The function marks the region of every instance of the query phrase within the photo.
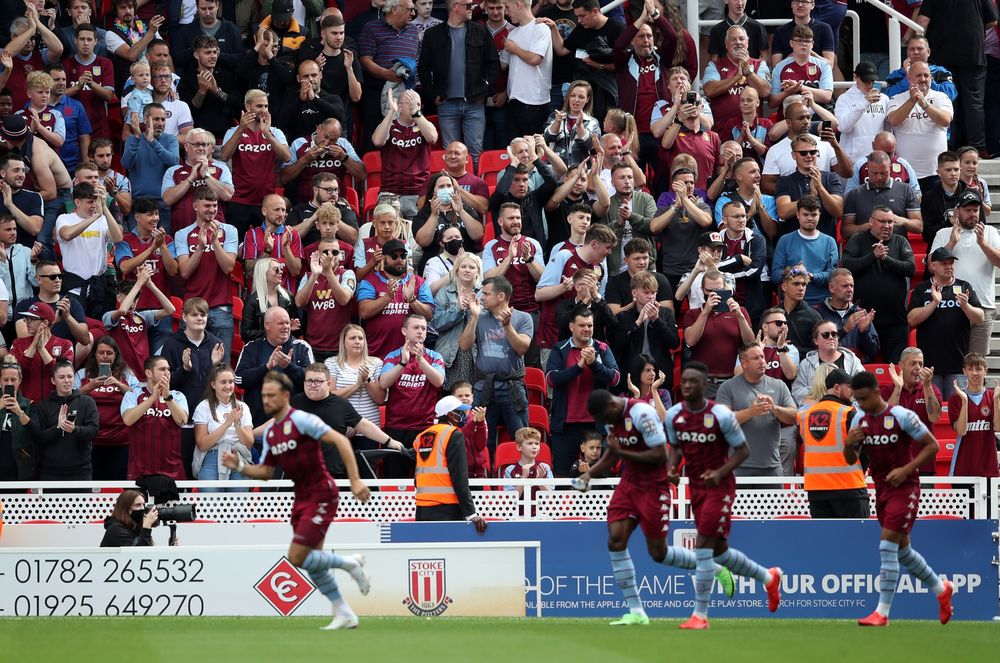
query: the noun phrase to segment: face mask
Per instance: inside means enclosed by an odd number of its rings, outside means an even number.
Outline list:
[[[439,189],[436,193],[437,197],[442,204],[450,204],[452,201],[452,189]]]
[[[145,513],[143,509],[138,509],[130,511],[131,518],[134,523],[141,526]]]
[[[451,255],[457,255],[463,246],[463,241],[460,239],[452,239],[444,242],[444,247],[447,253]]]

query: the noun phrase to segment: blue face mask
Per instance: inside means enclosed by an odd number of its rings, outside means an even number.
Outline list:
[[[436,193],[437,197],[442,204],[448,204],[452,202],[453,193],[451,189],[439,189]]]

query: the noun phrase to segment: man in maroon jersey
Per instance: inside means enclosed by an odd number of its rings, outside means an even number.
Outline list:
[[[963,372],[967,380],[967,387],[963,391],[955,380],[954,391],[949,399],[949,418],[958,436],[949,472],[950,476],[974,476],[991,478],[1000,476],[997,459],[995,434],[998,420],[997,408],[1000,403],[1000,390],[995,380],[993,389],[987,389],[985,383],[987,365],[985,356],[977,353],[968,353],[963,360]]]
[[[154,354],[144,362],[145,383],[141,388],[132,390],[123,397],[121,411],[123,421],[129,428],[129,455],[128,478],[132,480],[144,476],[160,474],[179,480],[186,479],[181,452],[181,427],[187,423],[189,410],[186,397],[182,392],[170,389],[170,368],[166,359]]]
[[[742,117],[740,106],[740,96],[745,87],[751,87],[763,98],[770,93],[769,68],[763,60],[749,57],[749,39],[746,29],[739,25],[733,25],[725,32],[726,54],[709,63],[703,77],[703,89],[706,97],[710,98],[715,125],[728,128],[738,124]],[[719,136],[726,140],[731,137],[729,133],[724,133]]]
[[[294,229],[299,232],[303,245],[303,259],[305,266],[310,263],[312,255],[320,242],[327,241],[339,246],[341,262],[348,268],[354,267],[354,244],[339,238],[341,234],[340,229],[346,225],[342,213],[344,207],[332,202],[327,202],[315,209],[311,217]],[[299,229],[303,225],[311,225],[313,229],[311,233],[313,240],[309,242]],[[348,227],[355,237],[358,232],[352,228]],[[334,178],[331,185],[336,186],[336,182]],[[325,175],[331,177],[327,172],[316,177]],[[286,225],[290,223],[286,219]]]
[[[445,365],[440,354],[425,347],[427,321],[421,314],[411,313],[404,318],[402,325],[403,345],[385,355],[382,372],[379,378],[380,386],[388,391],[385,420],[382,427],[390,437],[400,441],[406,449],[413,448],[414,441],[421,432],[435,423],[435,408],[439,392],[445,380]],[[382,469],[386,478],[401,478],[412,474],[412,461],[407,457],[388,456]]]
[[[200,297],[208,301],[209,309],[208,330],[219,337],[225,345],[225,357],[230,356],[234,325],[230,277],[235,264],[238,245],[236,229],[231,225],[217,221],[218,197],[210,187],[201,187],[194,194],[195,224],[179,229],[175,236],[174,250],[177,259],[179,275],[185,280],[185,299]]]
[[[681,376],[681,393],[683,400],[667,410],[665,423],[669,444],[667,467],[667,477],[674,482],[679,480],[678,467],[683,455],[698,536],[696,542],[695,608],[692,617],[680,628],[699,630],[708,629],[707,612],[716,564],[727,567],[734,574],[752,578],[765,587],[768,595],[768,609],[774,613],[780,605],[780,583],[782,572],[777,566],[767,570],[728,544],[736,484],[733,470],[748,458],[750,454],[742,429],[731,409],[705,398],[709,367],[695,360],[688,364]]]
[[[21,109],[27,101],[25,82],[27,75],[33,71],[42,71],[45,65],[58,62],[64,49],[58,38],[39,18],[35,3],[25,3],[25,15],[14,19],[10,26],[10,41],[3,50],[12,57],[13,65],[6,83],[12,94],[14,109]],[[40,38],[44,45],[43,49],[36,49],[37,42]]]
[[[357,293],[359,315],[364,324],[368,342],[369,355],[383,359],[395,346],[398,341],[398,331],[405,319],[412,314],[417,314],[429,321],[433,316],[435,301],[425,280],[416,274],[407,272],[407,252],[405,244],[401,240],[392,239],[384,244],[382,260],[384,264],[382,271],[375,271],[359,281]]]
[[[63,63],[69,83],[65,91],[66,95],[77,99],[84,106],[92,128],[91,138],[111,138],[108,123],[108,103],[115,99],[113,64],[110,59],[96,55],[95,50],[97,46],[97,30],[91,23],[77,25],[75,33],[76,53],[71,57],[66,58]]]
[[[194,223],[194,192],[201,187],[207,187],[215,193],[219,201],[223,203],[231,199],[234,194],[233,178],[225,163],[212,161],[212,156],[215,146],[215,138],[210,132],[200,129],[192,129],[185,137],[185,149],[186,161],[170,168],[165,172],[161,188],[161,195],[163,202],[171,207],[170,219],[172,228],[175,233],[180,229]],[[223,205],[219,204],[216,208],[217,220],[225,221]]]
[[[880,393],[890,406],[898,405],[914,412],[925,426],[932,430],[935,423],[941,418],[943,397],[940,389],[934,383],[934,368],[925,366],[923,351],[915,347],[906,347],[901,354],[899,365],[889,364],[888,371],[892,381],[892,385],[880,385]],[[936,472],[934,458],[918,468],[921,476],[933,476]],[[919,445],[914,445],[913,449],[914,455],[920,451]]]
[[[406,90],[398,102],[392,93],[387,94],[387,107],[383,121],[376,127],[372,137],[373,144],[380,149],[382,160],[382,177],[381,190],[400,195],[401,216],[411,220],[417,213],[416,199],[424,192],[429,170],[431,146],[438,141],[437,129],[422,115],[420,97],[414,90]]]
[[[351,143],[344,137],[341,122],[336,118],[332,117],[324,120],[316,126],[315,132],[309,136],[295,138],[290,147],[291,156],[287,163],[282,166],[279,174],[280,182],[286,187],[286,194],[291,193],[298,203],[305,203],[314,197],[314,177],[320,173],[333,173],[342,189],[346,188],[348,174],[359,184],[367,177],[367,169]]]
[[[857,463],[861,453],[866,453],[876,492],[876,511],[881,529],[879,549],[881,564],[879,603],[875,611],[857,622],[862,626],[887,626],[889,612],[897,585],[901,565],[934,592],[939,601],[939,621],[945,625],[954,613],[951,601],[953,586],[949,580],[941,580],[920,554],[910,546],[910,532],[917,517],[920,494],[919,473],[915,470],[935,457],[939,443],[912,411],[899,406],[890,406],[882,399],[876,376],[865,370],[853,376],[851,383],[854,398],[860,410],[853,416],[843,452],[846,463]],[[914,442],[922,448],[914,457],[911,449]]]
[[[159,227],[159,218],[160,214],[158,201],[151,198],[136,198],[133,203],[132,211],[136,222],[135,232],[126,232],[123,241],[116,245],[115,259],[124,278],[136,273],[140,267],[148,265],[153,269],[152,282],[162,293],[171,293],[166,276],[176,277],[179,273],[178,262],[174,256],[173,238]],[[161,347],[163,342],[172,332],[172,318],[168,316],[162,319],[150,331],[150,347],[155,350]],[[137,311],[156,310],[160,308],[159,302],[151,291],[143,289],[135,306]]]
[[[153,273],[151,265],[144,265],[137,270],[135,281],[123,281],[118,284],[117,301],[117,308],[104,313],[101,320],[110,335],[119,345],[122,358],[135,375],[141,374],[145,360],[159,347],[152,344],[150,330],[154,328],[159,320],[172,318],[175,307],[166,294],[161,291],[152,280]],[[154,310],[139,311],[135,307],[141,292],[150,292],[160,306]]]
[[[290,520],[294,532],[287,556],[290,563],[307,571],[316,587],[332,602],[333,620],[324,630],[350,629],[358,627],[358,618],[341,596],[338,586],[330,569],[340,568],[348,572],[357,583],[362,596],[368,593],[371,584],[362,555],[341,556],[322,550],[327,531],[336,514],[339,498],[337,486],[326,468],[320,444],[325,443],[336,447],[346,467],[353,495],[363,503],[369,499],[370,491],[360,480],[353,450],[348,439],[325,424],[317,416],[289,407],[293,383],[283,373],[271,372],[265,376],[261,391],[265,412],[274,419],[264,435],[266,450],[261,465],[246,464],[236,453],[223,452],[222,463],[248,477],[267,481],[274,475],[275,467],[280,464],[286,475],[294,481],[295,499]]]
[[[671,493],[666,471],[667,439],[662,421],[650,404],[635,399],[614,397],[607,390],[597,390],[590,395],[586,406],[607,437],[608,449],[594,466],[577,478],[573,485],[580,490],[587,490],[591,477],[609,473],[620,460],[622,468],[621,483],[615,488],[607,513],[609,538],[608,547],[616,580],[623,591],[630,611],[611,625],[649,624],[635,583],[635,569],[626,545],[637,525],[643,530],[650,558],[659,563],[686,569],[696,569],[696,558],[693,552],[681,546],[667,546],[667,533],[669,526]],[[731,572],[720,565],[717,576],[728,597],[733,597],[735,587]]]
[[[271,193],[263,199],[261,210],[263,217],[263,223],[249,229],[244,237],[242,258],[244,262],[246,274],[253,274],[257,261],[265,257],[273,258],[285,267],[282,285],[291,293],[295,292],[298,277],[302,272],[303,251],[301,238],[296,231],[285,224],[287,216],[287,203],[284,197]]]
[[[346,324],[350,323],[351,303],[356,287],[356,276],[337,241],[324,240],[319,243],[310,258],[310,272],[302,278],[295,296],[295,303],[306,315],[304,339],[313,349],[314,357],[317,362],[322,362],[339,351],[340,332]]]
[[[267,94],[261,90],[254,89],[247,92],[244,98],[244,111],[240,117],[239,124],[226,132],[220,154],[221,161],[231,161],[232,172],[235,189],[227,207],[229,214],[229,222],[235,226],[241,236],[249,229],[263,222],[261,207],[266,195],[275,192],[277,166],[290,160],[292,156],[284,133],[276,127],[272,127]]]

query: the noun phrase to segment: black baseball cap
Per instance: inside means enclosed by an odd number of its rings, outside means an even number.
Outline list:
[[[929,261],[936,261],[938,262],[950,260],[958,260],[958,258],[951,250],[946,247],[939,247],[930,254]]]
[[[866,61],[860,61],[854,69],[854,73],[862,82],[871,82],[878,79],[878,71],[876,66],[872,62]]]
[[[835,367],[826,377],[825,384],[826,389],[830,389],[838,385],[851,383],[851,376],[843,370]]]
[[[720,247],[724,247],[725,244],[720,233],[716,232],[702,234],[699,239],[699,246]]]
[[[404,253],[408,253],[408,251],[405,243],[399,239],[395,238],[389,240],[383,245],[382,250],[383,255],[391,255],[399,251],[403,251]]]
[[[290,21],[293,14],[293,0],[273,0],[271,16],[272,23],[277,22],[283,22]]]
[[[972,189],[965,189],[959,197],[956,207],[962,207],[968,205],[982,205],[982,198],[976,190]]]

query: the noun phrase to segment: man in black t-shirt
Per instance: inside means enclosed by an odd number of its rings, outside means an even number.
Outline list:
[[[968,353],[972,325],[981,324],[984,319],[984,312],[976,294],[968,282],[955,278],[955,265],[956,257],[947,247],[940,247],[930,254],[928,261],[930,279],[917,285],[912,294],[907,315],[908,324],[917,329],[917,345],[924,353],[925,365],[933,367],[936,376],[943,376],[942,391],[962,374],[964,356]]]
[[[666,277],[659,273],[650,270],[650,258],[651,248],[649,242],[642,238],[635,238],[625,244],[624,249],[626,271],[611,277],[606,285],[606,297],[609,307],[614,315],[632,309],[635,305],[631,283],[633,277],[640,272],[651,271],[657,282],[657,302],[659,306],[673,311],[674,307],[673,299],[674,295],[673,289]]]
[[[724,19],[712,27],[709,34],[708,53],[713,61],[726,56],[726,34],[729,28],[738,24],[746,30],[749,41],[748,50],[749,57],[768,61],[769,47],[767,33],[764,26],[749,16],[746,12],[746,0],[725,0],[727,7],[727,12]]]
[[[349,401],[331,392],[331,383],[329,370],[323,363],[314,363],[306,368],[304,382],[304,393],[295,395],[291,401],[292,407],[315,415],[336,431],[348,437],[356,451],[361,451],[382,448],[402,451],[402,445],[385,433],[374,424],[361,416]],[[332,445],[322,445],[324,460],[329,471],[336,478],[347,478],[346,470],[338,452]],[[367,467],[362,461],[358,466]]]

